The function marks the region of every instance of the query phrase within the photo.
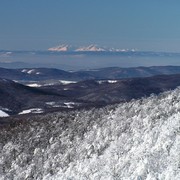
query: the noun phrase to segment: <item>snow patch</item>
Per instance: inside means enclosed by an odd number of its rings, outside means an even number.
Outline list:
[[[28,70],[27,72],[28,74],[32,74],[35,70],[33,68],[32,70]]]
[[[1,110],[0,111],[0,117],[8,117],[9,115],[8,114]]]
[[[106,82],[113,84],[113,83],[117,83],[117,80],[109,80]]]
[[[43,110],[40,108],[33,108],[31,109],[23,110],[23,111],[19,113],[19,115],[31,113],[43,113]]]
[[[73,102],[67,102],[63,104],[66,104],[64,105],[68,107],[66,108],[74,108],[75,103]]]
[[[51,106],[55,105],[55,102],[46,102],[46,104]]]
[[[58,81],[64,85],[73,83],[77,83],[77,81],[68,81],[64,80],[60,80]]]
[[[27,86],[32,87],[41,87],[42,85],[35,83],[31,84],[27,84]]]
[[[100,83],[99,84],[107,83],[114,84],[112,83],[117,83],[119,81],[115,80],[101,80],[96,82]]]
[[[35,71],[37,70],[33,69],[28,70],[30,69],[24,69],[20,72],[30,74],[34,74],[33,73],[37,75],[41,74],[41,72],[37,72]]]
[[[26,69],[23,69],[21,72],[25,73],[29,70]]]

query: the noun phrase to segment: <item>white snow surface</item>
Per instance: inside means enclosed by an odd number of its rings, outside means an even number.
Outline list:
[[[0,117],[8,117],[9,115],[8,114],[1,110],[0,111]]]
[[[26,86],[33,87],[37,87],[48,86],[52,86],[56,84],[60,84],[65,85],[73,83],[77,83],[77,81],[73,81],[59,80],[59,82],[45,83],[44,84],[36,81],[37,82],[34,82],[26,84]]]
[[[23,69],[21,72],[25,73],[29,70],[26,69]]]
[[[64,85],[73,83],[77,83],[77,81],[70,81],[64,80],[60,80],[58,81]]]
[[[29,74],[34,74],[38,75],[42,73],[36,71],[36,69],[23,69],[21,72]]]
[[[118,82],[118,80],[100,80],[96,82],[100,83],[98,84],[108,83],[113,84]]]
[[[164,93],[158,96],[152,96],[148,98],[139,100],[135,100],[115,106],[109,106],[99,109],[83,110],[68,112],[68,114],[53,114],[45,117],[39,125],[39,121],[30,123],[28,130],[24,130],[23,124],[21,132],[19,129],[13,137],[0,145],[0,180],[13,179],[17,180],[21,179],[66,180],[146,180],[180,180],[180,90],[178,87],[176,90]],[[6,133],[10,133],[6,131],[2,133],[6,137]]]
[[[41,87],[42,85],[35,83],[30,83],[32,84],[27,84],[27,86],[32,87]]]
[[[32,70],[28,70],[27,72],[28,74],[32,74],[35,70],[33,68]]]
[[[113,83],[117,83],[117,80],[108,80],[108,83],[115,84]]]
[[[43,110],[40,108],[34,108],[30,109],[24,110],[23,111],[19,113],[19,115],[23,114],[36,113],[43,113]]]

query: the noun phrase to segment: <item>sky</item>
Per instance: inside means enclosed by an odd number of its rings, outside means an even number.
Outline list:
[[[163,51],[180,52],[180,1],[178,0],[106,0],[0,0],[0,49],[7,50],[45,50],[51,47],[61,44],[69,44],[79,46],[92,44],[96,44],[102,46],[125,48],[135,48],[139,50],[156,51]]]

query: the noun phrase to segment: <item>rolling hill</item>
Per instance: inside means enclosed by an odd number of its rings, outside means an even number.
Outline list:
[[[10,80],[4,79],[0,79],[0,110],[11,115],[15,114],[32,112],[37,113],[39,112],[60,111],[64,109],[80,108],[105,106],[105,105],[131,101],[133,99],[139,99],[143,97],[147,97],[153,94],[158,94],[165,91],[169,90],[174,89],[180,85],[180,73],[175,75],[162,75],[150,77],[142,78],[132,78],[116,80],[90,80],[82,81],[75,83],[55,85],[48,86],[44,86],[37,88],[29,87],[15,82]]]
[[[84,70],[80,71],[71,72],[58,69],[44,68],[32,68],[14,69],[10,69],[0,68],[0,77],[12,80],[21,81],[21,82],[26,81],[35,81],[56,80],[73,80],[78,81],[94,79],[116,79],[126,78],[143,77],[148,77],[156,75],[163,75],[176,74],[180,73],[180,66],[153,66],[151,67],[139,67],[129,68],[111,67],[99,69]]]

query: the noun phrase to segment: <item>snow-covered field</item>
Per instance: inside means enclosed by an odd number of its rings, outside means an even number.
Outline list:
[[[68,180],[149,180],[180,180],[180,88],[173,91],[164,93],[158,96],[152,96],[148,98],[129,102],[113,106],[109,106],[98,109],[84,110],[56,113],[47,115],[39,116],[25,124],[21,124],[17,127],[15,127],[8,131],[5,129],[0,130],[0,180],[10,179],[21,180],[21,179]]]

